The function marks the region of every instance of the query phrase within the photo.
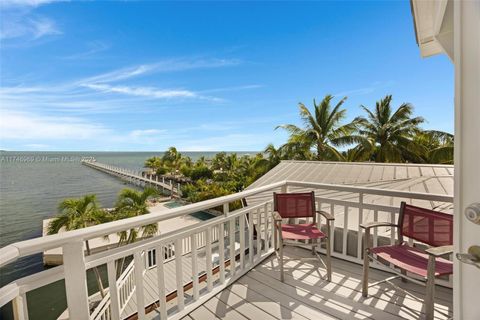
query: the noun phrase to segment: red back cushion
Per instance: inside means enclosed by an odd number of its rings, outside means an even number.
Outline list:
[[[274,193],[274,210],[278,212],[283,218],[313,217],[315,210],[315,200],[314,191],[306,193]]]
[[[453,215],[414,206],[402,203],[403,213],[403,221],[399,221],[401,234],[406,237],[408,237],[435,247],[453,244]]]

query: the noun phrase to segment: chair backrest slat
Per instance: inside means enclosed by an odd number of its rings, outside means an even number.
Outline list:
[[[302,193],[274,193],[274,210],[278,212],[282,218],[297,218],[314,217],[315,213],[315,196],[313,190],[312,192]]]
[[[435,247],[437,246],[452,245],[453,243],[453,215],[410,205],[409,205],[402,201],[399,219],[399,231],[402,238],[407,237]]]

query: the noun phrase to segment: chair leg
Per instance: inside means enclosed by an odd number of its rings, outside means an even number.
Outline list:
[[[314,243],[312,246],[312,255],[315,255],[315,249],[316,245]]]
[[[364,240],[364,246],[363,267],[362,288],[362,296],[364,297],[368,297],[368,285],[369,265],[369,256],[368,254],[370,229],[366,229],[365,231]]]
[[[435,285],[435,256],[429,256],[429,259],[427,272],[426,293],[425,304],[425,308],[426,320],[434,320],[434,307]]]
[[[281,282],[284,282],[284,273],[283,256],[283,241],[281,237],[279,240],[279,256],[280,274],[280,278]]]
[[[273,223],[275,223],[274,228],[274,249],[275,251],[278,250],[278,234],[276,222]]]
[[[330,239],[328,236],[326,239],[325,237],[326,243],[326,251],[327,255],[326,259],[327,275],[327,281],[331,282],[332,275],[331,256],[331,244]]]

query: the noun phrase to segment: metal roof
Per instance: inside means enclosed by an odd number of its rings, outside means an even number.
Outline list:
[[[252,184],[246,189],[250,189],[285,180],[366,187],[402,191],[447,195],[453,195],[453,180],[454,170],[452,165],[414,164],[366,163],[344,162],[302,161],[283,161]],[[447,212],[453,212],[453,204],[422,200],[401,199],[389,196],[365,195],[364,202],[384,205],[397,206],[403,200],[415,205],[431,208]],[[327,190],[315,190],[316,195],[335,199],[357,201],[359,195],[346,192]],[[272,192],[267,192],[247,198],[248,204],[254,204],[271,197]],[[290,191],[302,191],[298,188]]]

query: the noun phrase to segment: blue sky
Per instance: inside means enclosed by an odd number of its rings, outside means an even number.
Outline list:
[[[274,127],[284,123],[299,123],[298,102],[311,106],[313,98],[319,100],[328,93],[340,97],[347,96],[348,121],[361,114],[360,105],[372,106],[386,94],[393,94],[395,107],[404,101],[415,105],[415,113],[429,120],[423,127],[453,132],[453,66],[445,55],[421,59],[415,39],[409,1],[261,2],[56,2],[45,0],[4,0],[1,5],[0,61],[1,65],[1,135],[0,148],[8,150],[76,150],[134,151],[163,150],[173,145],[184,151],[243,151],[262,150],[269,142],[280,146],[288,136]]]

